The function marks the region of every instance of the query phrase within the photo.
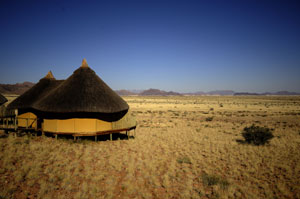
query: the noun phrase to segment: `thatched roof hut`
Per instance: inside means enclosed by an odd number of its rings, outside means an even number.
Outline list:
[[[0,96],[0,106],[6,102],[8,101],[1,93]]]
[[[18,109],[19,114],[21,114],[27,112],[35,112],[32,107],[38,101],[43,97],[46,95],[63,82],[63,80],[56,80],[53,75],[51,71],[49,71],[47,75],[43,78],[39,80],[39,82],[32,87],[13,101],[9,104],[7,108],[10,109]]]
[[[84,59],[81,66],[67,79],[55,89],[53,90],[47,95],[33,105],[33,108],[43,114],[43,118],[52,119],[86,118],[97,118],[109,122],[116,121],[123,117],[127,112],[129,108],[128,104],[116,93],[102,80],[97,75],[87,64],[86,60]]]

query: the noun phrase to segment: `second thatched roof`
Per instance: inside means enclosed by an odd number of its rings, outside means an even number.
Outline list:
[[[123,117],[127,112],[129,108],[128,104],[104,82],[96,74],[87,64],[85,59],[84,59],[81,67],[74,71],[74,73],[60,85],[33,105],[33,108],[43,114],[44,118],[94,118],[98,118],[107,121],[116,121]]]
[[[9,104],[7,108],[10,109],[18,109],[19,113],[20,114],[28,111],[32,111],[34,112],[32,108],[35,103],[63,82],[63,80],[56,80],[53,75],[51,71],[49,71],[47,75],[43,78],[39,80],[39,82],[32,87],[13,101]]]

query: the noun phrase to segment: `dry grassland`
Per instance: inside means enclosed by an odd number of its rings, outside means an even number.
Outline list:
[[[292,198],[300,198],[300,97],[203,97],[125,97],[138,121],[137,134],[135,139],[125,139],[110,141],[98,141],[84,140],[74,143],[72,139],[60,139],[56,140],[50,137],[36,137],[24,136],[15,138],[11,136],[0,138],[0,198],[155,198],[159,199],[176,198]],[[253,124],[273,128],[274,137],[268,145],[258,146],[242,144],[236,141],[244,139],[241,135],[243,128]]]

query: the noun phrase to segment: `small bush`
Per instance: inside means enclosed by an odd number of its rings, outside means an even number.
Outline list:
[[[203,184],[206,186],[210,186],[219,185],[220,188],[224,190],[228,188],[229,184],[229,182],[225,179],[218,177],[220,176],[211,175],[204,173],[203,173],[201,177],[202,179]]]
[[[244,138],[246,143],[256,145],[264,145],[264,144],[269,142],[269,140],[273,138],[272,130],[266,127],[262,127],[253,125],[249,127],[245,127],[243,130],[242,135]]]
[[[183,164],[181,163],[191,164],[191,161],[189,157],[185,156],[178,158],[177,161],[178,163]]]
[[[208,117],[204,120],[207,121],[212,121],[213,119],[213,117]]]
[[[213,175],[209,175],[205,173],[203,174],[202,175],[202,180],[204,185],[208,186],[212,186],[218,184],[219,180],[219,179],[218,177]]]

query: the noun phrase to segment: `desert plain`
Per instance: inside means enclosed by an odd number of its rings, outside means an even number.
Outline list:
[[[72,137],[60,136],[57,140],[50,136],[34,136],[30,134],[24,134],[15,138],[12,134],[1,134],[0,141],[0,198],[129,198],[161,199],[210,198],[300,198],[300,96],[294,96],[155,96],[124,96],[130,107],[131,114],[135,116],[138,124],[135,137],[130,133],[129,139],[123,134],[113,134],[113,141],[109,141],[109,136],[99,136],[97,143],[93,138],[83,138],[74,142]],[[254,125],[271,128],[274,136],[266,145],[258,146],[243,143],[242,129]]]

